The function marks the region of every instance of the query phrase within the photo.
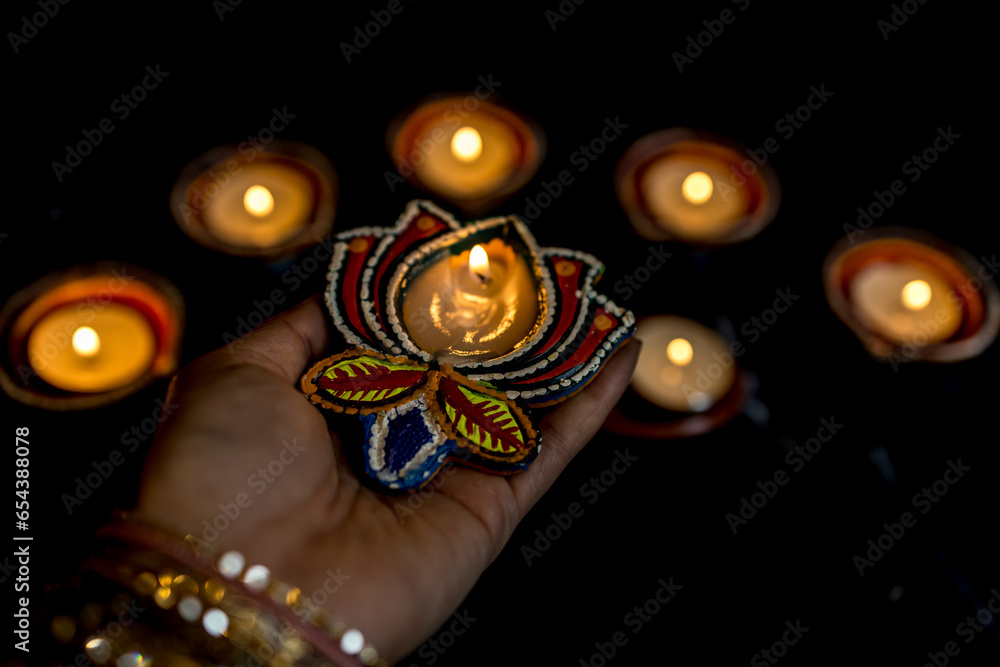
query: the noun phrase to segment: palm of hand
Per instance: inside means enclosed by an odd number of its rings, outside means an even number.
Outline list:
[[[640,346],[628,344],[589,387],[546,417],[542,424],[546,444],[531,470],[508,479],[461,468],[439,477],[435,491],[416,512],[400,515],[393,506],[405,498],[382,496],[363,486],[345,464],[337,436],[330,432],[322,414],[297,390],[297,381],[310,359],[322,356],[328,342],[325,315],[314,298],[262,325],[231,351],[221,348],[188,365],[172,383],[168,399],[179,407],[161,427],[145,466],[135,515],[176,534],[200,537],[213,554],[239,549],[250,563],[265,564],[277,578],[287,581],[353,627],[359,628],[389,661],[400,658],[431,634],[459,603],[506,542],[517,523],[597,429],[627,383]]]

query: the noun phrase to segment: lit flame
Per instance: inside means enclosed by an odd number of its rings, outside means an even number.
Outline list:
[[[477,245],[470,251],[469,264],[469,270],[471,275],[485,284],[490,278],[490,271],[489,260],[485,248],[481,245]]]
[[[693,349],[690,343],[685,339],[681,338],[677,338],[669,342],[666,349],[666,354],[670,361],[679,366],[685,366],[692,360],[693,354]]]
[[[905,307],[911,310],[921,310],[929,304],[932,294],[930,284],[923,280],[914,280],[907,283],[902,290],[902,301]]]
[[[247,189],[243,199],[245,209],[252,215],[256,217],[263,217],[269,215],[272,211],[274,207],[274,199],[271,193],[266,187],[259,185],[254,185]]]
[[[100,339],[97,333],[93,328],[84,326],[76,329],[72,337],[72,346],[75,352],[81,356],[86,357],[92,357],[98,353],[101,346]]]
[[[475,160],[481,155],[483,146],[481,136],[477,130],[469,126],[465,126],[458,129],[453,136],[451,143],[451,150],[455,157],[464,162],[470,162]]]
[[[687,201],[693,204],[700,204],[704,203],[710,199],[713,193],[714,187],[713,182],[710,176],[703,172],[698,171],[690,174],[686,177],[682,184],[682,194]]]

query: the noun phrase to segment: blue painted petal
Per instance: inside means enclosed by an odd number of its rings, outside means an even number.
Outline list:
[[[392,472],[398,474],[417,454],[422,447],[433,439],[435,434],[430,432],[424,421],[422,412],[418,410],[411,410],[404,415],[392,421],[391,427],[386,437],[387,468]]]
[[[442,466],[446,458],[458,449],[457,442],[447,439],[428,409],[426,400],[422,397],[388,411],[361,416],[366,433],[363,453],[366,472],[387,490],[397,491],[418,489],[428,483]]]

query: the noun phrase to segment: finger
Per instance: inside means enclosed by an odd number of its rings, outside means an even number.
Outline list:
[[[309,361],[322,355],[327,346],[329,338],[326,316],[319,297],[315,295],[287,311],[271,317],[244,339],[225,348],[219,349],[220,354],[227,351],[240,362],[258,365],[270,370],[292,383],[297,382]]]
[[[627,388],[637,361],[642,344],[638,339],[629,339],[618,351],[594,380],[581,391],[547,415],[539,427],[542,436],[542,450],[533,464],[525,473],[510,478],[510,485],[518,504],[522,517],[551,485],[573,457],[577,454],[599,429],[607,416]]]

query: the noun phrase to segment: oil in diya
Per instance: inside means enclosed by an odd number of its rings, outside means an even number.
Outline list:
[[[402,302],[404,323],[415,346],[434,355],[442,362],[456,362],[496,358],[512,351],[529,333],[535,325],[538,315],[538,298],[531,270],[526,260],[497,237],[451,256],[421,271],[408,285]]]

